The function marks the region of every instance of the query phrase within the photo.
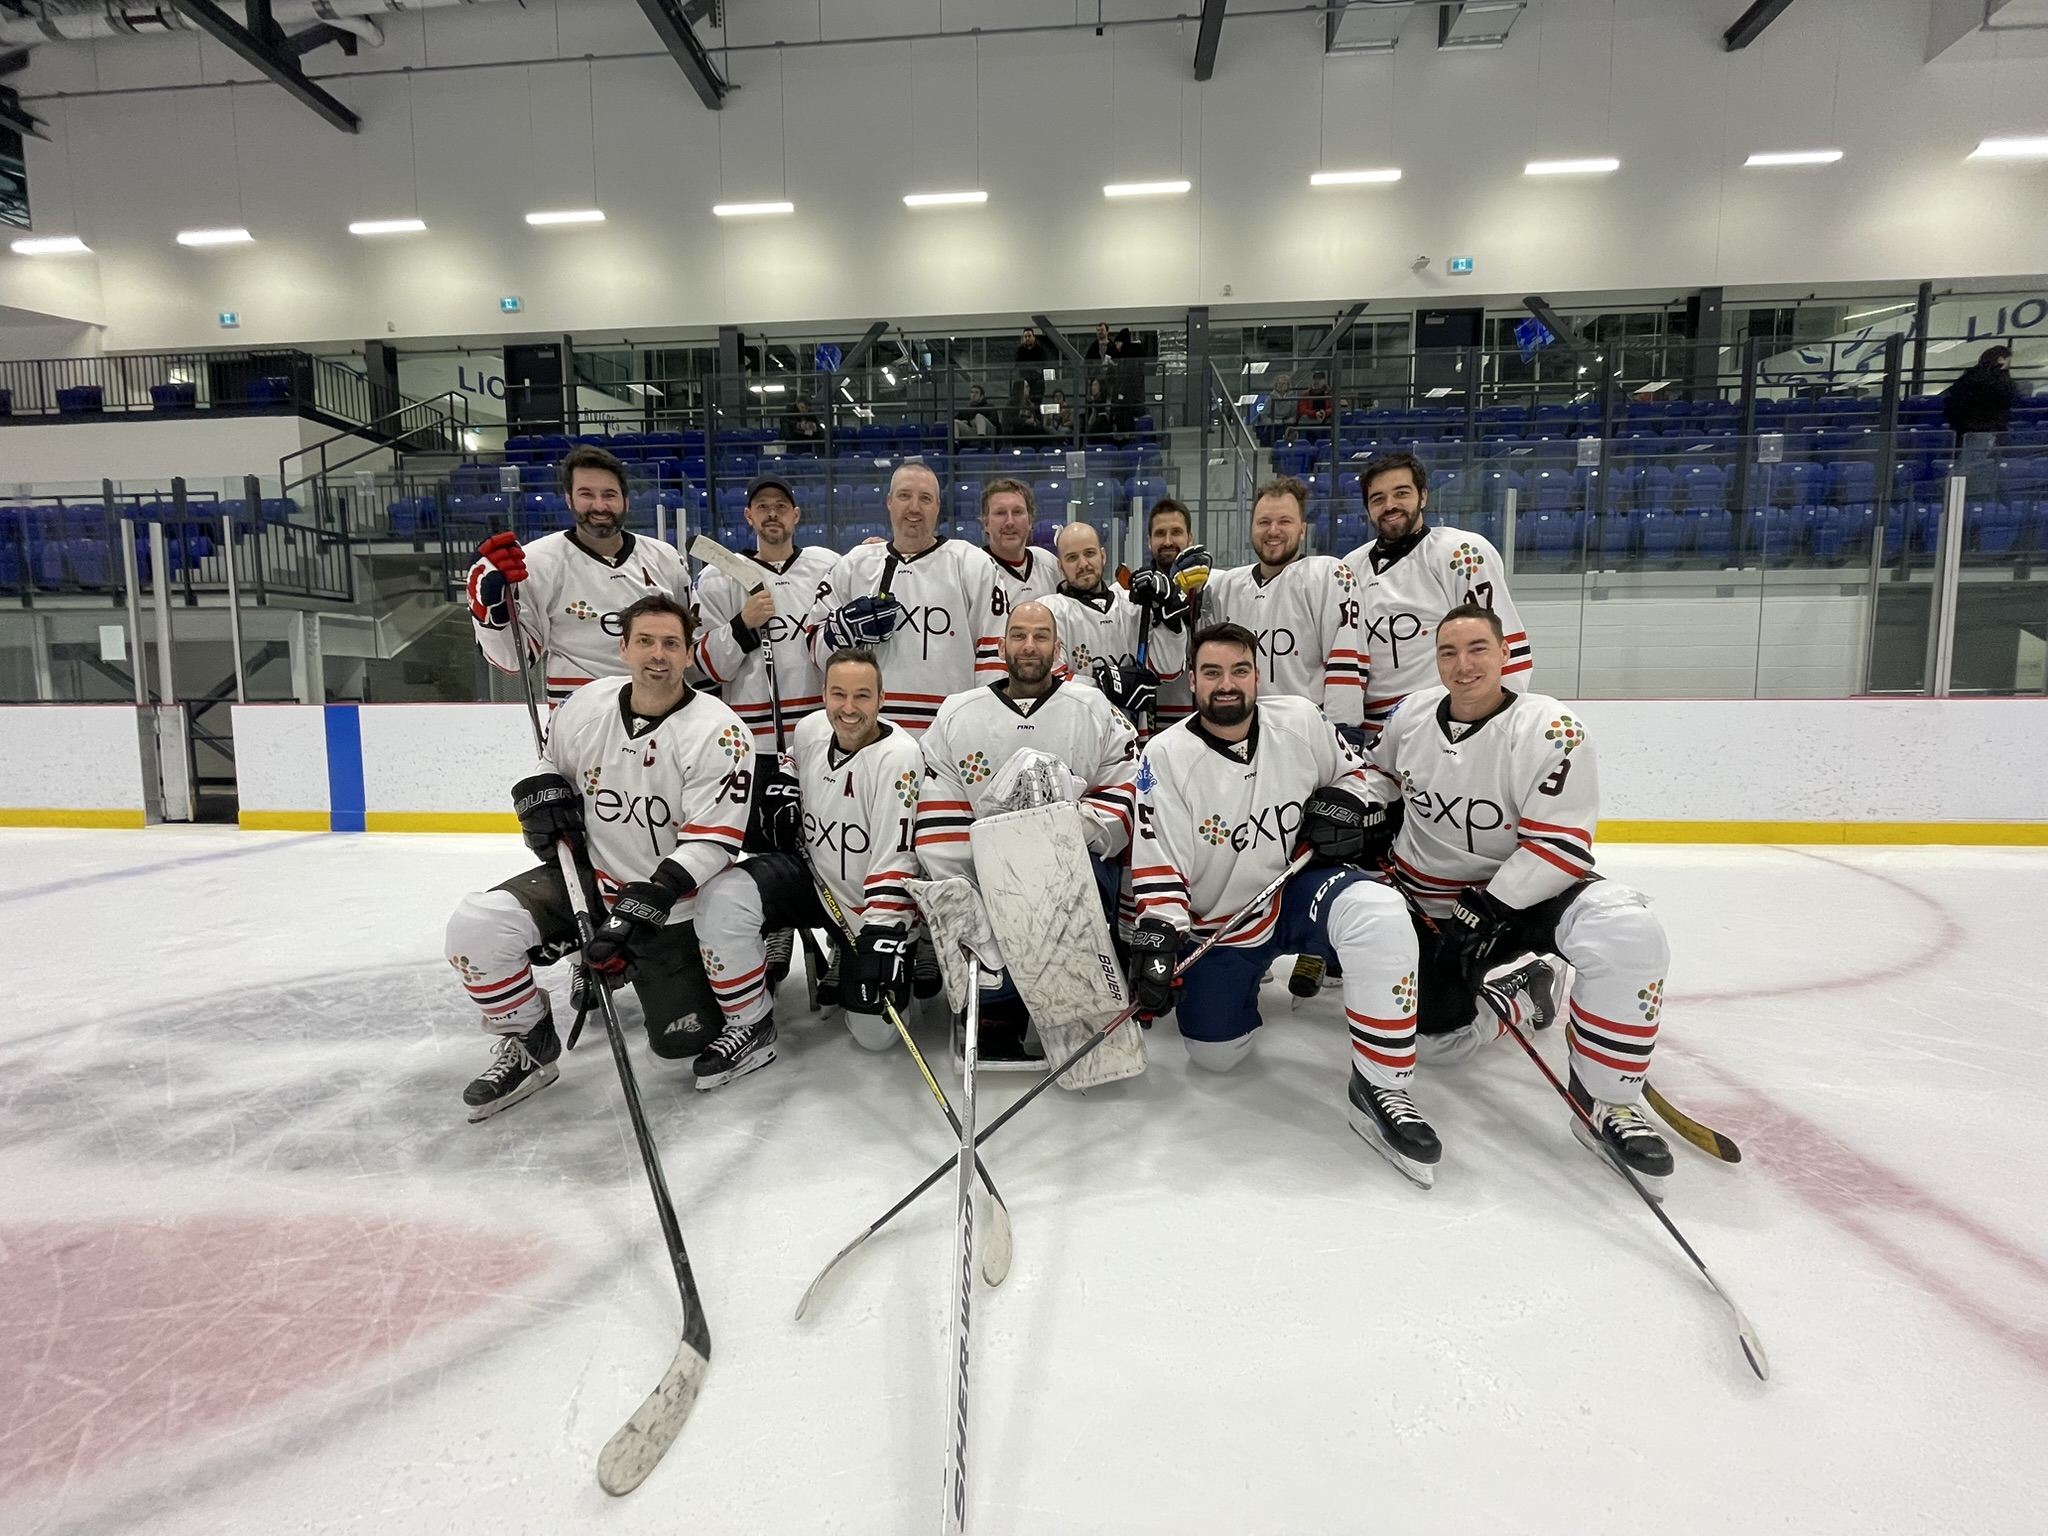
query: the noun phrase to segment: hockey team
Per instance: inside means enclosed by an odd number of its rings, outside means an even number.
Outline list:
[[[1594,872],[1599,771],[1584,721],[1530,687],[1531,651],[1496,549],[1478,534],[1430,524],[1427,467],[1403,452],[1370,461],[1360,483],[1373,538],[1342,558],[1307,553],[1307,488],[1285,477],[1258,488],[1249,529],[1254,563],[1211,575],[1184,506],[1162,499],[1146,517],[1148,568],[1112,580],[1099,532],[1070,522],[1046,550],[1028,543],[1036,510],[1029,486],[1003,478],[982,491],[983,547],[941,535],[942,486],[922,462],[897,468],[886,495],[890,537],[838,554],[796,540],[803,513],[791,482],[765,473],[747,491],[752,551],[708,550],[695,592],[678,551],[625,530],[626,469],[600,449],[582,447],[562,465],[575,526],[522,547],[510,533],[486,539],[468,585],[480,648],[505,671],[539,661],[554,710],[537,770],[512,787],[520,829],[540,865],[462,901],[447,926],[447,954],[495,1043],[491,1063],[463,1094],[472,1120],[498,1113],[558,1079],[563,1037],[534,967],[575,958],[571,1004],[587,1008],[597,986],[632,984],[656,1055],[689,1060],[697,1088],[714,1088],[773,1063],[791,934],[828,937],[810,972],[861,1048],[889,1050],[938,987],[941,962],[911,891],[919,881],[964,877],[1017,951],[1009,967],[983,962],[979,1041],[983,1065],[1054,1069],[1080,1035],[1024,952],[1049,930],[1091,971],[1088,933],[1099,933],[1109,999],[1129,998],[1146,1028],[1171,1017],[1193,1065],[1225,1073],[1253,1051],[1268,965],[1289,954],[1342,992],[1351,1125],[1397,1169],[1427,1187],[1443,1152],[1427,1113],[1440,1074],[1515,1029],[1550,1025],[1570,965],[1567,1033],[1575,1133],[1653,1184],[1672,1171],[1671,1153],[1640,1110],[1662,1010],[1666,941],[1644,898]],[[1059,808],[1074,845],[1017,843],[1020,783]],[[601,923],[581,950],[556,851],[570,847]],[[1043,857],[1039,918],[1019,918],[1016,874]]]

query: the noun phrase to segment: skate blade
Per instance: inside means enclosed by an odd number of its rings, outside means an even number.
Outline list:
[[[776,1051],[773,1044],[762,1048],[741,1063],[723,1072],[695,1078],[695,1087],[700,1091],[708,1091],[724,1085],[769,1065],[776,1059]]]
[[[470,1123],[478,1123],[514,1106],[559,1079],[559,1066],[549,1062],[539,1068],[511,1093],[482,1105],[470,1107],[467,1118]]]
[[[1351,1106],[1348,1119],[1351,1127],[1366,1143],[1413,1183],[1422,1189],[1433,1189],[1436,1165],[1420,1163],[1408,1158],[1395,1149],[1380,1133],[1377,1122],[1369,1113]]]
[[[976,1072],[1017,1072],[1044,1073],[1051,1064],[1044,1058],[992,1058],[985,1056],[977,1056]],[[964,1060],[956,1058],[957,1062],[964,1068]]]
[[[1570,1124],[1577,1140],[1585,1147],[1606,1167],[1626,1184],[1628,1180],[1605,1144],[1593,1134],[1575,1114]],[[1639,1169],[1630,1168],[1635,1178],[1652,1199],[1661,1204],[1664,1199],[1664,1188],[1669,1176],[1646,1173]]]

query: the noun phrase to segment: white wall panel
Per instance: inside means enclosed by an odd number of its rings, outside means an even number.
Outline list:
[[[324,712],[318,705],[232,705],[239,807],[242,812],[325,812],[331,807]]]
[[[130,705],[51,705],[0,706],[0,821],[24,819],[9,812],[132,812],[138,826],[146,806],[136,709]]]

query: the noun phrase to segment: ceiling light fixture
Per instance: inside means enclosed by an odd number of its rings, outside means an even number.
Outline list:
[[[423,220],[415,217],[379,220],[363,220],[350,223],[348,230],[352,235],[367,236],[424,232],[427,228]]]
[[[1163,181],[1105,185],[1103,191],[1105,198],[1116,198],[1179,195],[1187,193],[1191,188],[1191,182],[1184,180]]]
[[[1587,175],[1611,173],[1619,169],[1619,160],[1610,156],[1578,159],[1527,162],[1524,172],[1525,176]]]
[[[1310,178],[1310,185],[1316,187],[1365,184],[1391,183],[1401,181],[1402,171],[1398,168],[1379,168],[1347,171],[1330,171],[1314,173]]]
[[[982,190],[922,193],[906,194],[903,199],[905,205],[912,208],[985,204],[989,198],[987,192]]]
[[[2048,159],[2048,137],[2017,137],[2013,138],[1988,138],[1981,141],[1967,159],[2000,159],[2015,160]]]
[[[787,201],[736,203],[714,205],[712,212],[719,217],[741,217],[790,214],[794,212],[794,203]]]
[[[1749,167],[1777,167],[1831,164],[1843,159],[1843,152],[1839,149],[1819,149],[1811,150],[1751,153],[1743,163]]]
[[[77,236],[49,236],[17,239],[11,242],[11,248],[14,253],[26,256],[40,256],[90,253],[90,248]]]
[[[176,236],[177,244],[192,247],[245,243],[253,241],[253,235],[245,228],[222,228],[180,231]]]
[[[529,212],[524,216],[525,222],[531,226],[550,226],[601,223],[605,221],[604,211],[596,209],[544,211]]]

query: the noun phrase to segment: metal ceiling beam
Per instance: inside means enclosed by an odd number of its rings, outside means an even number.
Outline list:
[[[675,0],[638,0],[638,4],[664,45],[704,105],[711,110],[719,110],[731,87],[718,71],[695,33],[686,9]]]
[[[1333,356],[1337,347],[1351,330],[1367,306],[1366,300],[1354,304],[1336,320],[1328,334],[1308,355],[1307,361],[1319,361]]]
[[[1045,315],[1033,315],[1032,320],[1035,329],[1053,342],[1055,348],[1076,365],[1083,365],[1086,361],[1085,357],[1054,323]]]
[[[211,0],[170,0],[174,7],[214,38],[335,127],[350,134],[360,132],[360,118],[337,99],[305,76],[289,47],[289,41],[270,15],[268,0],[249,0],[250,26],[243,26]]]
[[[1194,78],[1199,82],[1206,82],[1213,77],[1221,30],[1227,0],[1204,0],[1199,26],[1194,63]]]
[[[18,134],[47,141],[48,135],[43,133],[43,123],[21,107],[18,92],[10,87],[0,86],[0,125],[12,130]]]
[[[870,354],[878,341],[885,335],[889,327],[887,321],[879,320],[872,323],[859,342],[845,355],[840,364],[833,372],[842,377],[851,374]]]
[[[1753,4],[1725,31],[1723,39],[1725,51],[1737,51],[1750,45],[1792,4],[1794,0],[1753,0]]]

